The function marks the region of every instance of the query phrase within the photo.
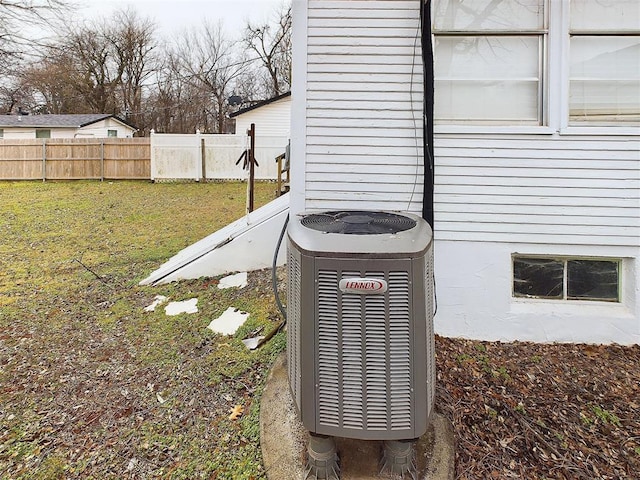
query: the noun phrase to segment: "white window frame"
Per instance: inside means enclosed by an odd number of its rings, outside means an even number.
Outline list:
[[[542,97],[540,101],[542,125],[496,125],[454,124],[435,123],[434,130],[436,134],[532,134],[551,135],[555,134],[566,135],[640,135],[640,127],[627,125],[569,125],[569,81],[570,57],[569,49],[570,37],[569,33],[571,0],[546,0],[544,6],[548,31],[543,41],[542,62],[542,85],[539,90]]]
[[[640,126],[626,125],[622,124],[614,125],[592,125],[586,124],[582,125],[570,124],[569,117],[569,100],[570,90],[569,86],[570,74],[570,6],[572,0],[561,0],[557,2],[551,2],[552,6],[558,11],[553,13],[558,16],[560,23],[557,27],[561,34],[557,35],[556,44],[550,44],[550,48],[558,48],[561,54],[555,57],[561,59],[558,66],[561,84],[560,93],[560,100],[556,106],[559,107],[558,117],[559,125],[558,130],[560,134],[573,135],[640,135]]]

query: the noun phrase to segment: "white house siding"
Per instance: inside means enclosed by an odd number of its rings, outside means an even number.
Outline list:
[[[259,136],[264,136],[289,137],[291,117],[291,95],[273,102],[246,112],[235,117],[236,123],[236,135],[245,135],[250,126],[253,122],[256,126],[256,134]]]
[[[436,331],[444,335],[493,340],[511,340],[640,343],[640,168],[639,137],[631,135],[562,135],[542,126],[539,134],[501,133],[437,133],[435,141],[435,269],[438,310],[435,323]],[[291,212],[351,208],[419,211],[422,193],[422,150],[421,146],[422,82],[419,41],[416,37],[419,2],[398,0],[342,1],[294,0],[294,68],[292,136]],[[608,258],[621,260],[621,303],[519,299],[512,297],[512,254]]]
[[[422,110],[422,69],[419,33],[419,2],[395,0],[365,1],[328,1],[308,0],[308,19],[300,19],[300,11],[306,8],[305,2],[296,2],[294,28],[307,23],[308,47],[306,51],[294,53],[294,70],[298,61],[306,70],[294,73],[294,102],[299,102],[303,94],[306,98],[304,117],[305,170],[303,176],[295,173],[300,152],[295,148],[292,155],[294,183],[303,181],[304,199],[293,198],[292,210],[361,207],[419,211],[421,199],[421,179],[416,180],[416,172],[422,172],[421,114]],[[297,117],[292,123],[292,136],[301,135]],[[307,81],[302,93],[296,82],[296,74]]]
[[[456,240],[553,244],[638,247],[640,243],[640,195],[639,140],[633,137],[521,136],[504,136],[451,134],[436,136],[436,194],[435,215],[437,238],[441,240]]]
[[[3,127],[3,139],[31,139],[36,138],[35,128],[19,128]]]
[[[108,119],[97,122],[78,129],[77,131],[69,132],[74,136],[78,138],[89,137],[104,138],[108,137],[108,130],[117,130],[117,138],[131,138],[135,130],[111,118]]]
[[[134,131],[132,128],[125,125],[112,119],[107,119],[82,127],[75,128],[69,127],[22,127],[18,128],[14,127],[3,127],[3,138],[8,139],[31,139],[36,138],[36,130],[50,130],[51,133],[50,138],[108,138],[108,130],[117,130],[117,134],[118,138],[132,138]]]
[[[640,157],[638,136],[492,135],[441,134],[436,136],[435,252],[438,307],[435,330],[444,335],[497,340],[640,343]],[[621,260],[621,302],[617,304],[583,301],[552,301],[513,298],[511,256],[515,254],[596,258],[602,257]]]

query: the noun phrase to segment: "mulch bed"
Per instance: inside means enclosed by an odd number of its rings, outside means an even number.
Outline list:
[[[456,477],[460,479],[640,479],[640,346],[611,346],[483,342],[438,337],[436,341],[438,376],[436,406],[454,425],[456,441]]]

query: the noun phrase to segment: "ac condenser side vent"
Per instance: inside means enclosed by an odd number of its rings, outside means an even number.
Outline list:
[[[291,391],[297,404],[300,403],[301,388],[300,379],[301,374],[300,369],[301,362],[300,357],[301,340],[300,337],[300,327],[299,322],[289,321],[287,327],[287,340],[288,344],[287,357]],[[299,253],[289,248],[288,255],[288,271],[287,294],[288,302],[287,307],[288,313],[288,317],[293,319],[300,318],[302,297],[301,296],[301,274],[300,257]]]

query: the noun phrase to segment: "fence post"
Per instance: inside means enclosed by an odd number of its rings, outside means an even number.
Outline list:
[[[203,183],[206,182],[206,158],[205,139],[201,137],[200,144],[201,155],[202,173],[202,179]]]
[[[150,131],[149,150],[149,154],[150,160],[149,164],[150,168],[150,181],[155,184],[155,178],[154,171],[155,166],[154,149],[154,141],[155,129],[151,129]]]
[[[101,139],[101,145],[100,143],[101,151],[101,159],[100,157],[101,163],[101,177],[100,179],[102,183],[104,180],[104,139]]]
[[[250,137],[250,148],[248,161],[249,163],[249,212],[252,212],[254,209],[254,189],[255,167],[255,124],[251,123],[248,133]]]
[[[42,181],[45,182],[46,180],[46,140],[44,137],[42,140]]]

